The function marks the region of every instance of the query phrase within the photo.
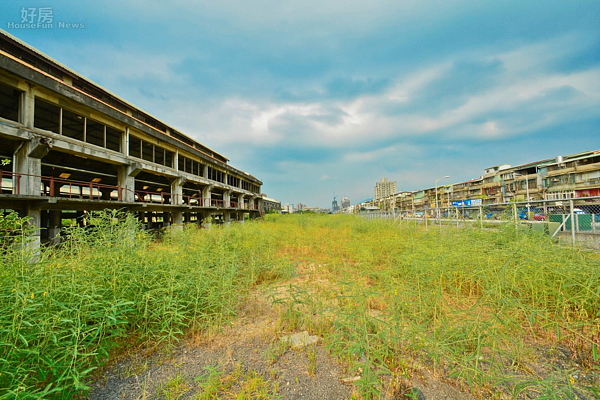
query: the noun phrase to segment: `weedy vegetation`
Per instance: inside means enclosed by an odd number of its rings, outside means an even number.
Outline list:
[[[600,260],[597,253],[555,245],[543,234],[519,231],[512,225],[493,230],[473,228],[424,231],[423,227],[399,226],[389,221],[367,221],[353,216],[269,215],[262,221],[203,230],[192,227],[170,232],[157,242],[129,215],[107,212],[94,216],[95,231],[72,228],[61,246],[30,252],[27,243],[27,223],[12,216],[10,234],[3,242],[0,295],[0,399],[27,398],[67,398],[86,393],[94,370],[129,345],[170,346],[189,333],[198,335],[232,319],[250,289],[260,284],[280,311],[280,329],[287,332],[305,329],[322,337],[325,347],[343,363],[349,376],[355,376],[356,397],[366,399],[388,396],[411,396],[411,381],[421,370],[483,398],[538,396],[548,398],[599,397],[600,293]],[[216,398],[224,392],[233,398],[270,398],[277,395],[272,383],[253,372],[239,375],[236,385],[216,369],[199,378],[200,398]],[[163,385],[165,396],[176,398],[186,389],[176,381]],[[307,374],[313,374],[317,368],[315,353],[308,351]],[[275,348],[271,357],[276,359],[279,351]]]
[[[121,350],[132,345],[167,346],[175,343],[187,332],[197,333],[221,325],[235,314],[237,306],[253,284],[290,275],[290,264],[275,259],[276,237],[263,233],[260,224],[249,224],[240,229],[212,229],[205,231],[192,227],[166,235],[159,243],[147,234],[131,215],[108,212],[96,215],[91,223],[97,228],[87,230],[77,227],[68,230],[61,246],[31,252],[27,237],[28,223],[10,214],[0,226],[7,225],[1,259],[0,283],[0,399],[69,398],[87,392],[92,372]]]

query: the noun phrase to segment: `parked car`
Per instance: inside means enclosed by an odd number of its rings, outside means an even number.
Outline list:
[[[541,213],[535,213],[534,216],[534,220],[539,221],[544,221],[548,220],[548,215]]]

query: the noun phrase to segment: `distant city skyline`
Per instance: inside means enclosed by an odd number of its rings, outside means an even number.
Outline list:
[[[439,176],[452,176],[448,183],[464,181],[488,167],[581,152],[597,146],[600,127],[600,3],[591,1],[503,2],[390,2],[386,1],[272,2],[220,2],[192,3],[182,0],[143,3],[108,0],[99,3],[68,0],[51,5],[54,20],[84,24],[76,29],[16,29],[23,8],[50,7],[36,0],[0,3],[0,27],[118,95],[232,160],[232,166],[251,173],[264,182],[263,191],[283,203],[330,207],[334,190],[358,201],[373,197],[373,184],[383,176],[398,182],[398,190],[413,190],[434,185]]]

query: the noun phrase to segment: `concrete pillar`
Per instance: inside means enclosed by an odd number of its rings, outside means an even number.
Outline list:
[[[118,186],[121,187],[121,200],[125,202],[135,202],[135,178],[142,170],[142,165],[139,163],[131,163],[128,165],[118,167]]]
[[[41,213],[40,209],[34,208],[27,205],[24,210],[24,216],[28,218],[29,225],[34,228],[32,234],[28,239],[26,245],[30,250],[35,259],[37,256],[41,242]]]
[[[50,210],[49,227],[49,239],[52,244],[60,244],[60,233],[62,221],[62,210]]]
[[[18,147],[13,156],[13,173],[22,174],[15,177],[16,182],[14,183],[16,190],[15,194],[40,196],[42,183],[41,178],[41,160],[49,151],[52,146],[50,139],[42,137],[34,137],[33,139],[24,142]]]
[[[244,200],[245,196],[244,194],[240,194],[238,197],[239,208],[243,210],[244,208],[245,210],[245,202]]]
[[[125,155],[125,156],[129,156],[129,127],[126,127],[125,131],[121,136],[121,153]]]
[[[224,207],[225,208],[230,208],[230,202],[231,198],[232,190],[228,190],[223,193]]]
[[[227,226],[228,225],[231,223],[231,212],[227,211],[224,210],[223,213],[224,222]]]
[[[208,165],[204,165],[203,172],[203,177],[206,179],[208,179]]]
[[[147,229],[151,229],[153,225],[153,212],[146,212],[147,225]]]
[[[37,196],[42,196],[41,160],[49,151],[51,147],[51,142],[48,138],[36,136],[29,140],[22,143],[17,149],[13,155],[13,173],[22,174],[15,177],[13,193],[22,195]],[[25,206],[22,213],[24,217],[28,217],[30,225],[34,227],[32,234],[27,243],[34,257],[38,252],[39,247],[41,243],[41,210],[29,206]],[[24,110],[25,118],[31,118],[31,126],[33,123],[33,110]],[[29,103],[28,100],[25,102],[27,107],[33,107],[33,102]]]
[[[163,227],[167,227],[171,225],[171,216],[169,212],[164,212],[162,213],[163,223]]]
[[[28,88],[25,92],[22,97],[21,118],[23,125],[29,128],[34,128],[34,117],[35,97],[34,92],[32,87],[28,87]]]
[[[179,205],[184,204],[183,197],[183,185],[186,180],[184,177],[179,177],[171,180],[171,193],[172,195],[171,200],[171,204]]]
[[[211,222],[211,213],[201,213],[202,217],[201,227],[205,229],[208,229]]]
[[[173,220],[173,224],[175,229],[182,229],[183,227],[183,212],[179,211],[174,211],[176,212],[172,212]]]
[[[258,199],[257,202],[257,206],[259,210],[262,210],[263,204],[263,198],[261,197],[256,198]]]
[[[203,204],[204,207],[208,207],[212,206],[211,201],[211,193],[212,189],[214,186],[212,185],[208,185],[210,186],[207,186],[202,190]]]

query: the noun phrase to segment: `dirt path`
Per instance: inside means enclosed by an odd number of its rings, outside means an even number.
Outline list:
[[[352,385],[343,382],[344,377],[342,368],[327,352],[321,343],[294,349],[279,340],[285,333],[279,331],[277,311],[262,298],[254,296],[234,323],[209,339],[189,339],[179,345],[170,355],[156,354],[150,357],[133,357],[117,364],[105,372],[100,380],[95,383],[89,399],[151,399],[160,398],[169,399],[184,398],[272,398],[295,399],[346,399],[352,396]],[[218,391],[211,397],[205,389],[217,380]]]
[[[95,400],[125,399],[316,399],[332,400],[357,398],[354,392],[353,383],[358,377],[348,376],[343,367],[335,358],[329,355],[323,342],[295,348],[281,341],[282,337],[292,332],[282,331],[277,306],[272,305],[261,293],[257,293],[248,300],[238,317],[221,331],[209,338],[189,338],[182,342],[170,353],[156,353],[149,356],[134,356],[123,360],[109,367],[94,384],[89,398]],[[412,382],[418,399],[467,399],[472,398],[426,375],[422,375]]]

